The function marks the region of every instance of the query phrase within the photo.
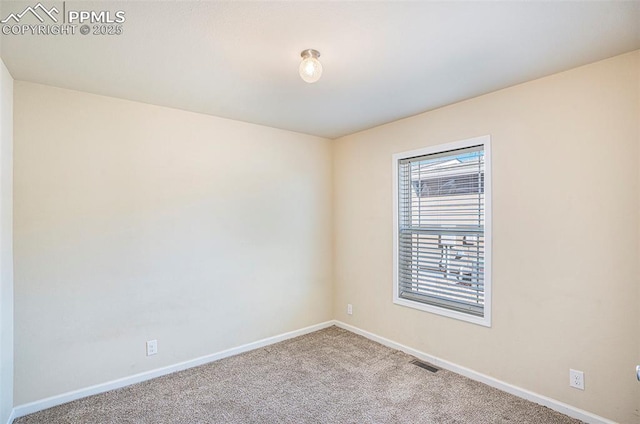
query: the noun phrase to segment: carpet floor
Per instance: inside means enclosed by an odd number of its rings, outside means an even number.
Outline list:
[[[93,424],[122,423],[297,423],[541,423],[552,424],[581,422],[562,414],[445,370],[433,373],[409,362],[415,358],[339,328],[332,327],[232,357],[116,390],[71,402],[17,419],[15,424],[36,424],[89,423]]]

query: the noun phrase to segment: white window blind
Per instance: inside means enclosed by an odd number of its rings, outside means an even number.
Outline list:
[[[486,199],[485,194],[485,143],[397,159],[397,228],[396,241],[397,275],[395,281],[396,299],[425,305],[483,319],[487,300],[485,260],[487,256],[485,230]]]

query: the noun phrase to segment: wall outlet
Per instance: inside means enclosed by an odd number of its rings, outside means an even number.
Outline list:
[[[636,368],[636,377],[639,382],[640,380],[640,365],[637,365]]]
[[[353,309],[352,304],[348,304],[347,307],[347,314],[349,315],[353,315]]]
[[[157,340],[151,340],[146,342],[146,355],[149,356],[154,355],[158,353],[158,347]]]
[[[581,371],[570,369],[570,386],[581,390],[585,390],[584,377],[584,373]]]

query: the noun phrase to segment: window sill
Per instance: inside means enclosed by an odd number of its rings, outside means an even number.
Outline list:
[[[491,319],[490,314],[485,308],[485,317],[480,317],[471,315],[434,306],[400,298],[394,295],[394,304],[424,311],[443,316],[475,324],[486,327],[491,327]]]

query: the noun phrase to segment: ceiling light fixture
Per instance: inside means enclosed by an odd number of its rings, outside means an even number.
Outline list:
[[[310,83],[314,83],[319,80],[322,74],[322,65],[317,58],[321,55],[317,50],[311,49],[306,49],[301,52],[302,61],[299,67],[299,73],[301,77],[305,82]]]

